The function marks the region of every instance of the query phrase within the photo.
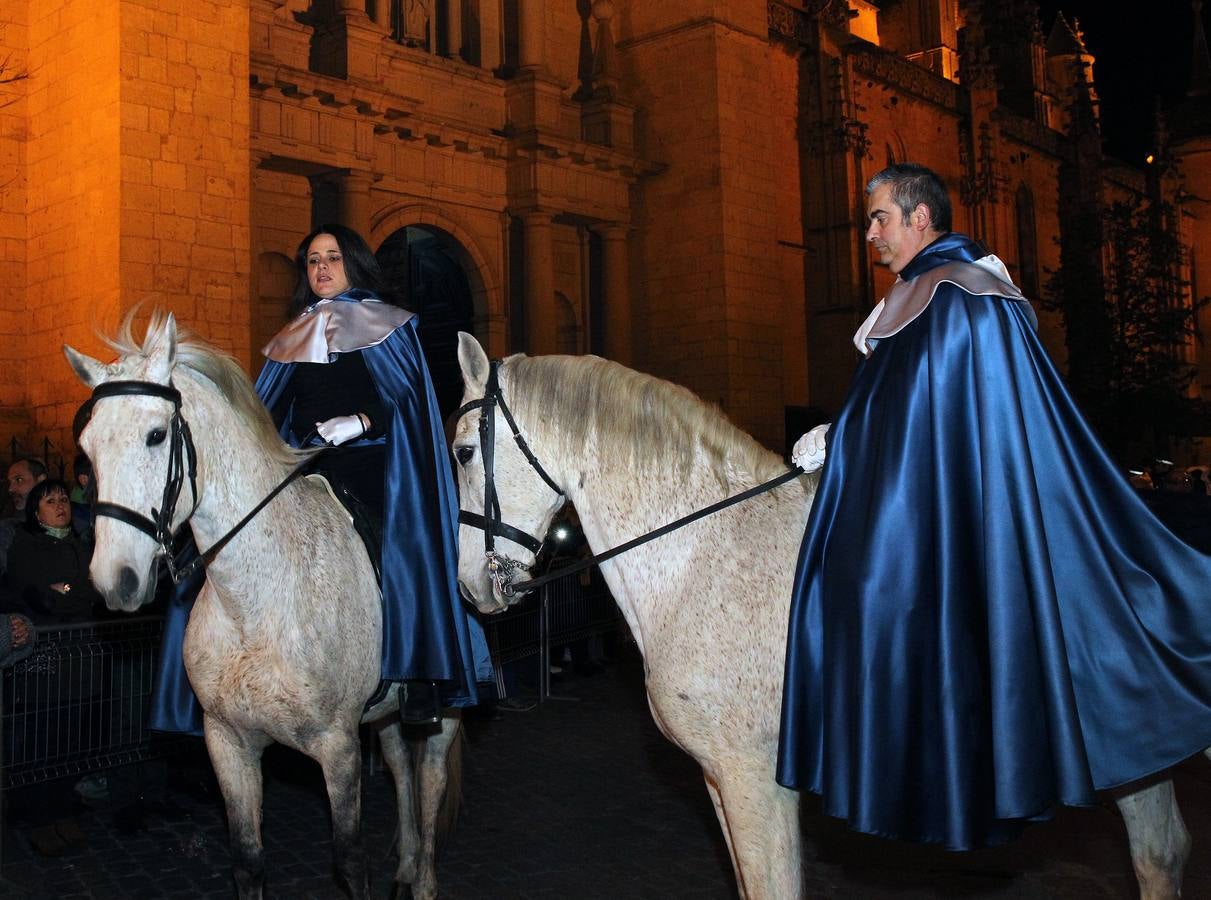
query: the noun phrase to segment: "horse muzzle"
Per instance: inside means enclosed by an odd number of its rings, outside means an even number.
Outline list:
[[[114,611],[133,612],[154,600],[158,572],[156,560],[153,559],[147,572],[141,577],[135,568],[128,564],[122,564],[108,578],[93,574],[93,584],[104,598],[109,609]]]

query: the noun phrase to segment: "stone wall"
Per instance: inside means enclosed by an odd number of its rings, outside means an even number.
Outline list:
[[[9,273],[24,273],[27,268],[27,141],[29,129],[27,95],[29,80],[20,78],[29,74],[28,47],[28,9],[25,4],[4,4],[0,9],[0,59],[6,60],[0,79],[16,79],[0,84],[0,268]],[[0,453],[6,453],[14,437],[23,443],[30,439],[32,425],[25,395],[27,368],[24,359],[26,351],[24,337],[28,291],[22,279],[14,279],[6,291],[0,292],[0,340],[6,348],[5,363],[0,369]]]
[[[120,219],[122,164],[120,149],[120,3],[115,2],[35,0],[29,4],[26,169],[26,217],[28,238],[20,325],[10,348],[34,434],[48,436],[59,448],[71,447],[69,425],[85,392],[61,354],[65,341],[93,354],[106,355],[95,330],[111,330],[116,323],[124,271]]]

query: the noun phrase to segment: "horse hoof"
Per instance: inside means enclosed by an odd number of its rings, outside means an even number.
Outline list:
[[[392,889],[389,895],[389,900],[412,900],[413,894],[409,884],[394,881]]]

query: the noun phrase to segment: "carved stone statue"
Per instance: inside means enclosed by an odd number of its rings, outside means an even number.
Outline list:
[[[405,0],[404,33],[404,38],[407,43],[423,46],[428,46],[429,24],[431,12],[430,7],[431,0]]]

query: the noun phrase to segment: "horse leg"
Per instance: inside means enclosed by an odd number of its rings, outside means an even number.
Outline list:
[[[734,871],[739,882],[739,867],[732,841],[730,829],[728,828],[726,815],[718,786],[704,772],[704,780],[725,840]]]
[[[456,776],[456,783],[451,784],[447,764],[452,746],[458,738],[462,717],[447,710],[441,721],[441,728],[426,738],[418,763],[421,820],[420,831],[420,852],[414,894],[415,900],[434,900],[437,895],[435,852],[441,812],[448,788],[456,792],[460,789],[461,773]]]
[[[1180,896],[1185,864],[1190,854],[1191,842],[1177,804],[1172,780],[1163,780],[1115,798],[1127,828],[1133,865],[1139,885],[1141,900],[1169,900]]]
[[[266,742],[251,741],[214,719],[206,717],[204,729],[206,746],[225,802],[234,872],[238,895],[241,900],[261,900],[264,888],[264,855],[261,834],[263,786],[260,762]]]
[[[801,842],[799,818],[799,798],[797,793],[776,784],[772,771],[753,772],[738,768],[732,771],[717,770],[715,776],[707,772],[708,785],[713,785],[712,797],[733,858],[739,892],[745,900],[784,900],[801,897]]]
[[[347,729],[334,730],[325,734],[318,743],[314,757],[322,768],[328,794],[332,818],[334,863],[338,874],[349,892],[357,900],[370,897],[366,858],[360,835],[361,765],[360,745],[355,725]]]
[[[398,863],[394,879],[395,885],[392,896],[402,894],[405,888],[416,880],[419,845],[411,753],[402,735],[402,727],[398,719],[393,718],[380,722],[378,733],[383,758],[393,778],[396,790],[398,823],[397,830],[398,841],[397,845]]]

